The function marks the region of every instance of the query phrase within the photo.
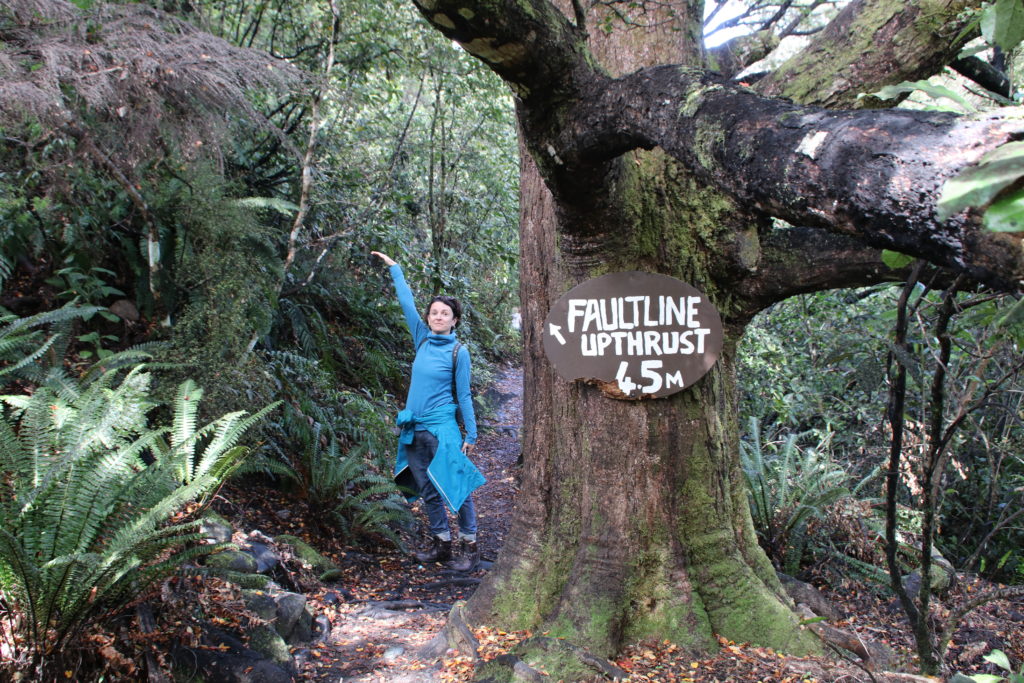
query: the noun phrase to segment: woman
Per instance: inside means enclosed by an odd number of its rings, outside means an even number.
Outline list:
[[[459,571],[472,571],[479,563],[476,514],[471,495],[473,490],[484,483],[484,478],[468,457],[477,439],[476,423],[470,391],[470,357],[467,349],[458,342],[454,333],[461,315],[461,305],[452,297],[436,296],[430,301],[425,317],[420,317],[400,266],[386,254],[371,251],[388,266],[416,349],[410,385],[405,407],[397,416],[401,432],[394,474],[398,484],[414,491],[423,499],[430,526],[432,545],[428,551],[415,554],[419,562],[445,562],[451,559],[452,542],[445,505],[458,515],[461,557],[449,566]],[[456,417],[457,409],[461,414],[466,432],[464,442]]]

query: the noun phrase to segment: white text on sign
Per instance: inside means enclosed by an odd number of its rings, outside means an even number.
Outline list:
[[[705,335],[710,334],[710,329],[701,327],[697,317],[698,306],[701,302],[700,296],[638,296],[580,299],[568,299],[567,331],[574,333],[579,322],[581,351],[582,356],[602,356],[607,353],[619,356],[650,356],[703,354]],[[643,329],[661,326],[682,326],[692,329],[665,331]]]
[[[693,385],[714,365],[723,345],[724,337],[720,315],[704,293],[687,283],[663,274],[628,271],[602,275],[578,284],[552,304],[544,321],[543,332],[544,351],[558,372],[567,380],[592,382],[608,397],[619,399],[659,398],[671,395]]]
[[[574,333],[577,319],[582,317],[581,332],[587,332],[593,327],[596,331],[607,332],[622,330],[630,330],[640,327],[666,326],[677,325],[692,328],[700,327],[696,321],[697,307],[702,299],[698,296],[673,297],[659,296],[652,302],[652,296],[639,295],[632,296],[590,299],[568,299],[568,332]],[[652,303],[657,304],[652,312]]]

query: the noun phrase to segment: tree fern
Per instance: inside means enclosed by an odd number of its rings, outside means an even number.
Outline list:
[[[55,388],[41,385],[31,396],[4,396],[6,410],[0,424],[0,529],[0,597],[5,608],[0,617],[8,622],[0,632],[8,635],[7,649],[19,665],[43,678],[65,642],[87,624],[195,556],[214,549],[198,544],[201,538],[195,521],[167,524],[185,505],[209,496],[241,461],[247,450],[237,443],[243,432],[266,414],[269,408],[249,417],[235,412],[200,428],[195,427],[195,403],[202,394],[191,381],[180,386],[171,427],[150,427],[146,416],[154,404],[149,398],[151,376],[138,367],[126,374],[109,369],[84,386]]]

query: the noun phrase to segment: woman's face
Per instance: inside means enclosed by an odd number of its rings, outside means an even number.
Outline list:
[[[458,319],[454,317],[453,311],[451,307],[439,301],[436,301],[431,303],[427,316],[427,324],[433,334],[450,334]]]

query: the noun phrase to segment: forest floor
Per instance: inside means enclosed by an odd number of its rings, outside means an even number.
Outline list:
[[[309,596],[315,613],[328,616],[330,633],[310,649],[301,666],[302,679],[335,683],[469,681],[473,663],[451,651],[439,661],[418,661],[416,652],[441,630],[452,604],[470,595],[498,553],[510,522],[517,486],[520,449],[521,403],[521,373],[509,367],[489,391],[500,405],[491,426],[482,429],[474,459],[489,482],[474,495],[480,521],[483,567],[473,574],[459,574],[435,565],[427,566],[389,546],[353,548],[339,544],[325,525],[298,502],[274,490],[225,488],[218,508],[240,528],[257,529],[270,536],[286,533],[302,536],[344,569],[344,579],[315,589]],[[794,658],[749,645],[724,641],[720,650],[708,657],[694,657],[667,643],[644,643],[630,648],[614,660],[631,675],[628,681],[688,681],[700,683],[735,681],[873,681],[872,675],[852,662],[854,658]],[[844,617],[832,625],[891,647],[901,670],[915,671],[912,637],[898,604],[879,588],[832,575],[831,585],[817,585]],[[966,673],[1003,673],[982,658],[994,648],[1003,649],[1014,663],[1024,660],[1024,600],[993,602],[967,616],[955,636],[947,659],[952,669]],[[475,630],[484,660],[503,654],[529,634],[484,629]],[[938,606],[939,612],[989,587],[981,579],[963,577]]]

